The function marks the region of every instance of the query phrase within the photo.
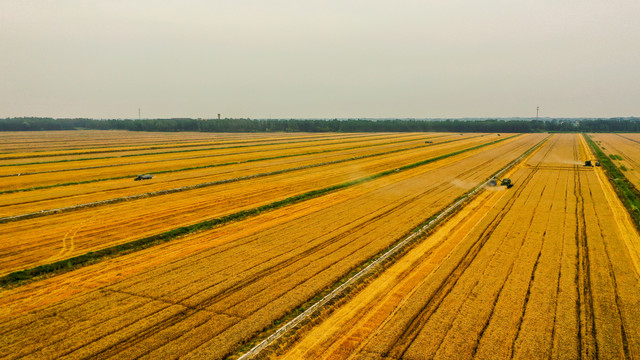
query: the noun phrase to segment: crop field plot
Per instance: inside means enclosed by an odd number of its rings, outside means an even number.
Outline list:
[[[512,189],[501,186],[486,189],[357,292],[295,336],[300,339],[266,354],[286,358],[352,358],[409,359],[418,358],[631,358],[640,356],[640,244],[637,232],[601,169],[581,166],[591,156],[585,141],[578,135],[410,133],[390,134],[145,134],[97,131],[36,133],[0,134],[3,144],[0,165],[0,273],[5,287],[0,292],[0,359],[42,359],[171,358],[218,359],[241,354],[256,337],[290,319],[311,301],[528,151],[534,150],[506,174],[516,183]],[[134,181],[135,174],[154,174],[151,180]]]
[[[334,359],[359,358],[386,359],[446,359],[457,358],[506,359],[557,358],[566,359],[589,358],[636,358],[640,356],[640,291],[638,259],[638,235],[599,167],[583,167],[585,160],[593,157],[579,135],[555,135],[510,175],[516,185],[509,191],[483,193],[354,297],[301,337],[299,341],[278,356],[285,358]]]

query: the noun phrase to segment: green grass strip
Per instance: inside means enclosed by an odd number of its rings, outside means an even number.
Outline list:
[[[630,214],[636,228],[640,231],[640,192],[624,175],[611,159],[609,155],[608,157],[591,138],[588,134],[583,134],[588,143],[597,156],[598,160],[603,168],[616,193]]]
[[[7,287],[13,285],[19,285],[39,277],[57,274],[95,263],[102,260],[144,249],[173,240],[186,235],[201,231],[210,230],[217,226],[259,215],[264,212],[274,210],[318,197],[340,190],[403,171],[412,169],[447,158],[495,144],[515,137],[520,135],[511,136],[421,161],[336,185],[307,192],[255,208],[241,211],[218,218],[208,220],[195,224],[178,228],[159,234],[102,249],[49,264],[42,265],[29,269],[13,272],[4,276],[0,277],[0,287]]]

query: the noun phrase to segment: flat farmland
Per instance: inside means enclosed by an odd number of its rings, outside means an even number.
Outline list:
[[[585,160],[594,158],[581,135],[555,135],[508,175],[516,184],[508,191],[484,192],[359,292],[312,327],[303,328],[298,341],[272,356],[289,359],[471,359],[521,359],[640,358],[640,268],[639,264],[640,237],[600,167],[583,167]]]
[[[315,159],[306,159],[300,164],[277,164],[267,170],[280,170],[291,167],[299,170],[281,173],[275,172],[267,176],[217,184],[159,196],[143,197],[133,200],[64,212],[9,222],[0,225],[0,235],[8,239],[0,247],[0,274],[62,260],[106,247],[128,242],[246,210],[262,206],[308,192],[333,186],[428,159],[490,143],[499,138],[493,135],[471,137],[434,146],[410,144],[409,148],[381,156],[356,157],[349,151],[347,160],[320,166],[298,169],[302,165],[328,162],[324,153],[317,155]],[[252,162],[248,170],[242,163],[237,173],[231,173],[227,170],[218,176],[211,175],[209,181],[224,180],[237,176],[264,173],[265,169],[260,162]],[[489,146],[495,147],[506,146],[509,151],[530,146],[530,140],[520,137]],[[438,167],[486,150],[482,148],[460,154],[429,165],[426,169]],[[28,202],[27,207],[18,207],[26,212],[44,210],[36,204]],[[385,152],[386,144],[379,151]],[[129,179],[129,183],[139,183]]]
[[[13,175],[11,179],[5,178],[7,192],[0,201],[0,215],[5,216],[68,206],[120,197],[195,185],[203,183],[277,171],[336,161],[414,149],[418,147],[425,147],[423,134],[414,136],[381,137],[369,137],[365,139],[347,139],[323,141],[318,139],[301,144],[278,145],[277,149],[271,150],[264,146],[253,145],[250,150],[244,147],[240,150],[224,147],[207,156],[202,164],[199,159],[190,162],[174,161],[171,154],[162,154],[166,171],[151,181],[132,181],[136,174],[141,174],[140,169],[130,164],[131,159],[120,166],[114,165],[106,166],[115,178],[90,178],[89,182],[85,182],[85,177],[77,176],[78,168],[85,165],[66,165],[67,169],[62,169],[56,172],[57,180],[51,180],[48,174],[32,174],[25,180],[26,175],[14,176],[20,173],[16,168],[7,166]],[[468,138],[477,138],[482,136],[454,137],[447,135],[436,135],[433,142],[452,143]],[[14,184],[24,189],[27,182],[31,185],[42,188],[11,192],[7,189]],[[69,180],[76,180],[75,184],[67,185]],[[91,173],[91,169],[84,169],[86,173]]]
[[[302,163],[271,164],[266,172],[258,161],[238,174],[272,173],[261,177],[139,199],[0,224],[3,237],[12,239],[3,244],[1,268],[5,274],[15,269],[42,264],[114,244],[266,204],[300,194],[362,179],[334,191],[159,244],[0,292],[0,357],[11,358],[222,358],[238,350],[245,343],[396,241],[544,139],[547,135],[533,134],[516,136],[440,134],[347,134],[343,145],[329,144],[341,135],[313,135],[317,149],[333,149],[337,152],[317,153],[318,158],[297,158]],[[88,191],[85,183],[60,188],[78,187],[79,196]],[[356,143],[345,143],[356,138],[369,145],[355,149]],[[280,166],[299,169],[276,174]],[[237,174],[230,170],[222,180]],[[26,207],[12,213],[31,211]],[[52,201],[45,194],[40,201]],[[338,151],[358,151],[340,155]]]

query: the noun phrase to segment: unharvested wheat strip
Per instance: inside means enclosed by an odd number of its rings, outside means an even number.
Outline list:
[[[519,214],[510,211],[500,223],[501,227],[509,223],[509,229],[506,233],[494,232],[466,270],[457,282],[455,288],[468,290],[461,293],[453,290],[435,312],[440,312],[440,306],[444,310],[451,306],[457,308],[460,303],[457,314],[453,315],[453,321],[435,354],[435,358],[450,358],[455,355],[465,358],[473,356],[483,333],[495,310],[496,303],[508,277],[514,272],[515,262],[519,253],[526,250],[532,243],[536,242],[537,234],[531,232],[536,229],[525,226],[517,226],[516,224],[530,224],[535,220],[532,212],[520,210]],[[534,208],[539,204],[540,198],[529,195],[521,202],[516,202],[513,207]],[[421,336],[427,336],[427,332],[421,331],[415,345],[408,349],[408,356],[415,354]],[[495,243],[496,247],[491,247],[491,243]]]
[[[537,266],[530,285],[528,299],[513,347],[511,352],[513,357],[524,359],[531,358],[538,356],[548,358],[552,356],[554,329],[559,298],[570,293],[570,289],[562,289],[562,294],[558,294],[561,272],[562,258],[565,252],[565,234],[564,230],[567,223],[567,215],[570,211],[565,200],[570,192],[568,187],[573,184],[571,173],[564,171],[559,172],[558,188],[549,210],[551,214],[550,222],[546,228],[543,246]]]
[[[541,175],[547,178],[551,186],[544,191],[541,197],[541,201],[534,210],[534,216],[531,227],[536,229],[525,237],[525,242],[511,272],[502,289],[493,311],[491,319],[479,342],[476,354],[478,358],[510,358],[514,350],[512,346],[520,332],[523,317],[527,315],[532,299],[534,281],[544,283],[543,288],[557,282],[553,276],[558,274],[551,265],[559,262],[554,257],[559,255],[555,235],[560,227],[554,224],[554,220],[562,220],[562,215],[564,211],[564,204],[554,206],[554,200],[560,195],[564,195],[565,189],[561,186],[565,183],[558,177],[562,175],[559,171],[550,174],[540,171]],[[549,327],[546,332],[550,335],[553,321],[538,325],[537,332],[543,332],[545,326]],[[539,353],[544,354],[544,347],[538,349]],[[545,277],[543,272],[551,272]],[[553,314],[545,310],[544,314]],[[538,306],[531,306],[537,311]],[[535,178],[531,181],[541,181]],[[550,287],[554,292],[556,287]]]

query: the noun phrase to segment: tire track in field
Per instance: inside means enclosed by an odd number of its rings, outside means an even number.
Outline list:
[[[513,201],[509,206],[506,212],[500,215],[495,225],[486,236],[486,237],[473,255],[473,259],[469,261],[464,270],[459,273],[459,277],[455,281],[456,283],[451,286],[445,295],[443,295],[438,304],[429,317],[433,314],[454,288],[457,282],[467,269],[474,261],[486,243],[492,236],[494,232],[502,223],[506,215],[510,212],[512,207],[521,195],[525,188],[530,182],[540,169],[540,166],[535,166],[522,183],[522,190],[515,193]],[[474,357],[485,330],[486,331],[494,314],[496,305],[507,281],[513,271],[518,255],[516,254],[511,260],[504,277],[505,281],[500,286],[496,293],[490,306],[491,310],[476,339],[472,351]],[[449,324],[447,331],[438,344],[435,350],[436,355],[444,344],[448,334],[450,332],[455,320],[452,320]],[[422,328],[422,324],[415,334],[415,336],[408,345],[403,354],[409,349],[419,334]],[[476,288],[480,285],[481,279],[477,278],[474,282],[469,292],[473,293]],[[518,251],[520,251],[527,237],[523,237],[519,245]],[[492,262],[496,257],[496,253],[493,253],[487,263]],[[506,238],[501,241],[498,247],[502,247],[506,240]],[[510,232],[515,226],[515,222],[509,226]],[[533,218],[531,218],[528,228],[530,230]],[[527,199],[531,198],[531,193],[528,193]],[[428,318],[423,322],[425,323],[430,319]],[[464,305],[460,303],[460,308]],[[540,198],[537,199],[539,204]]]
[[[541,191],[526,228],[528,229],[526,235],[522,237],[518,248],[518,252],[511,260],[508,271],[504,277],[504,281],[501,285],[494,299],[489,316],[487,318],[475,342],[472,353],[475,358],[479,346],[484,334],[492,320],[495,313],[496,306],[502,294],[504,287],[513,273],[513,269],[520,258],[525,244],[529,236],[529,232],[533,227],[533,222],[535,218],[535,212],[540,206],[544,193],[547,189],[547,183],[545,183]],[[544,234],[540,242],[538,252],[529,280],[524,302],[522,306],[516,333],[512,341],[511,352],[511,357],[513,357],[514,346],[523,321],[535,274],[542,251],[544,240]],[[545,230],[549,223],[550,217],[546,217]],[[476,288],[480,282],[479,280],[476,284]],[[515,223],[510,226],[515,226]],[[496,255],[494,254],[492,258]]]
[[[584,199],[581,193],[581,179],[577,170],[574,175],[574,195],[577,199],[575,215],[577,219],[575,234],[576,239],[577,253],[576,264],[578,271],[578,276],[576,280],[576,286],[579,290],[578,293],[579,297],[578,316],[580,323],[578,336],[579,352],[582,358],[598,358],[598,347],[596,339],[596,331],[594,311],[593,295],[591,291],[591,273],[588,250],[585,218]],[[577,153],[577,148],[573,150]]]
[[[396,338],[399,340],[383,353],[379,355],[383,357],[402,358],[410,346],[418,336],[419,331],[449,293],[488,240],[509,211],[510,211],[516,200],[523,191],[537,170],[537,166],[532,168],[522,182],[522,185],[517,187],[515,193],[509,200],[505,206],[494,218],[482,234],[466,251],[457,263],[444,278],[442,283],[436,288],[430,298],[418,311],[418,312]],[[544,157],[546,157],[550,151],[551,147],[549,147]]]

